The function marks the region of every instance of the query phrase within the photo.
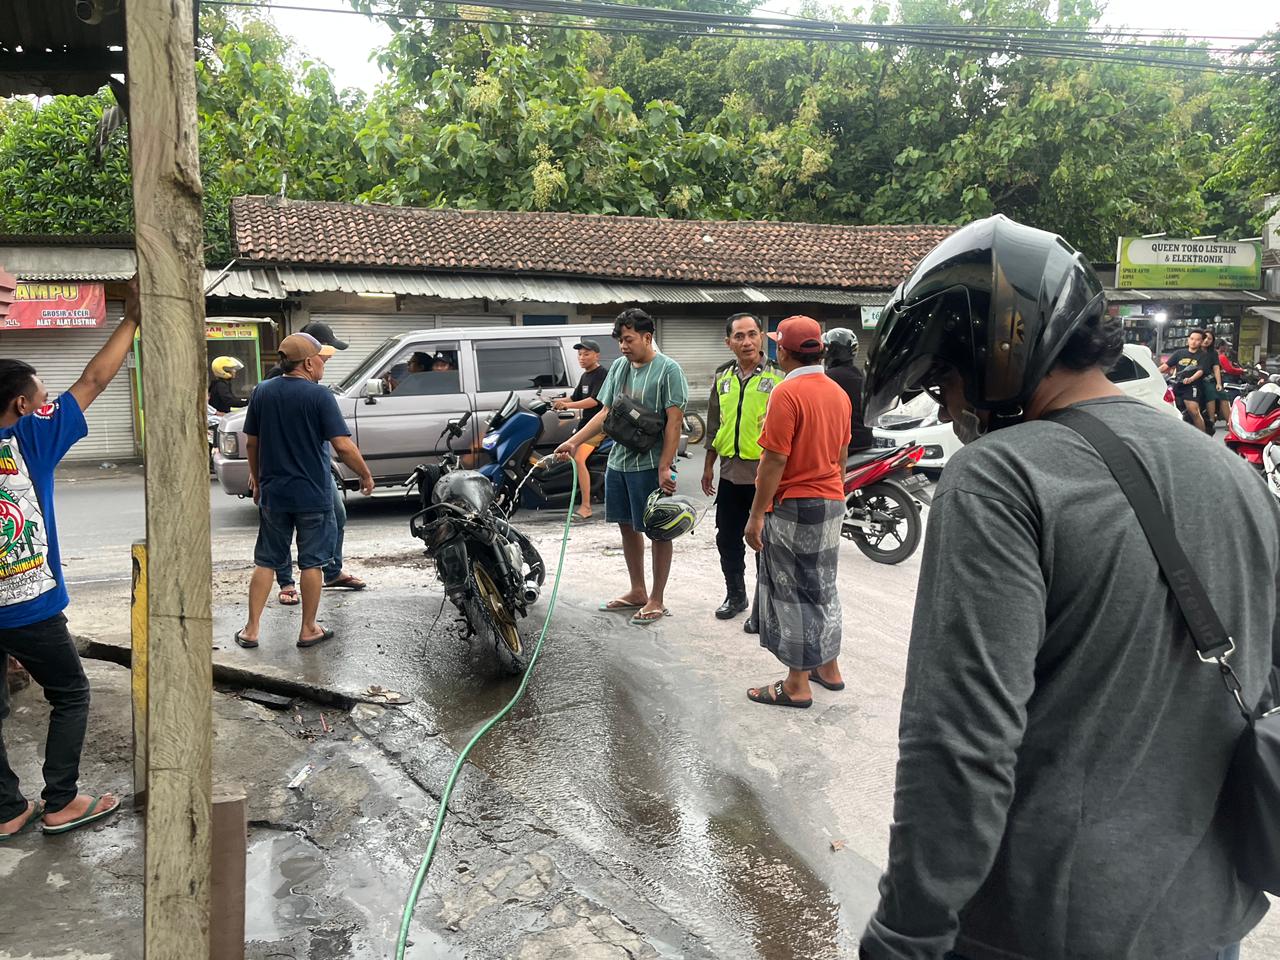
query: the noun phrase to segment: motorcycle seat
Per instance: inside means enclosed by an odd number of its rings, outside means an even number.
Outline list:
[[[849,455],[846,464],[846,469],[852,469],[863,466],[884,457],[889,454],[893,453],[894,449],[874,449]]]

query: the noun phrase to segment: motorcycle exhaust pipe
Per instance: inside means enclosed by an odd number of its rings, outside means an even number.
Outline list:
[[[527,582],[524,587],[523,594],[523,598],[526,605],[532,605],[537,601],[540,595],[540,588],[534,583]]]

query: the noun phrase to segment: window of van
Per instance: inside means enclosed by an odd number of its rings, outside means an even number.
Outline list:
[[[519,340],[515,341],[474,341],[477,366],[478,388],[480,392],[519,390],[568,386],[561,345],[558,340]]]
[[[390,396],[435,396],[461,393],[458,353],[458,343],[454,342],[427,343],[417,342],[399,352],[375,374],[376,378],[383,380],[386,391]]]

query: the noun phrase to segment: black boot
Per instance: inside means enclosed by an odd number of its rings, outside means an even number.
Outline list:
[[[758,622],[755,613],[753,612],[744,623],[743,629],[745,633],[754,635],[759,633]]]
[[[747,600],[744,577],[740,576],[727,580],[727,593],[725,599],[715,612],[716,619],[727,620],[747,609],[749,605]]]

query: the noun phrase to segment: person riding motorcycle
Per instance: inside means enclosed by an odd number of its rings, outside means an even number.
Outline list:
[[[236,407],[244,407],[248,401],[237,397],[231,385],[236,376],[244,369],[244,364],[238,359],[228,356],[221,356],[214,359],[211,364],[211,376],[209,387],[208,403],[220,414],[226,414]]]
[[[870,449],[873,444],[872,430],[864,423],[863,410],[863,389],[864,379],[861,371],[856,365],[855,360],[859,345],[858,336],[849,328],[833,328],[824,334],[826,375],[840,385],[849,397],[852,409],[851,418],[851,438],[848,450],[850,454]]]

